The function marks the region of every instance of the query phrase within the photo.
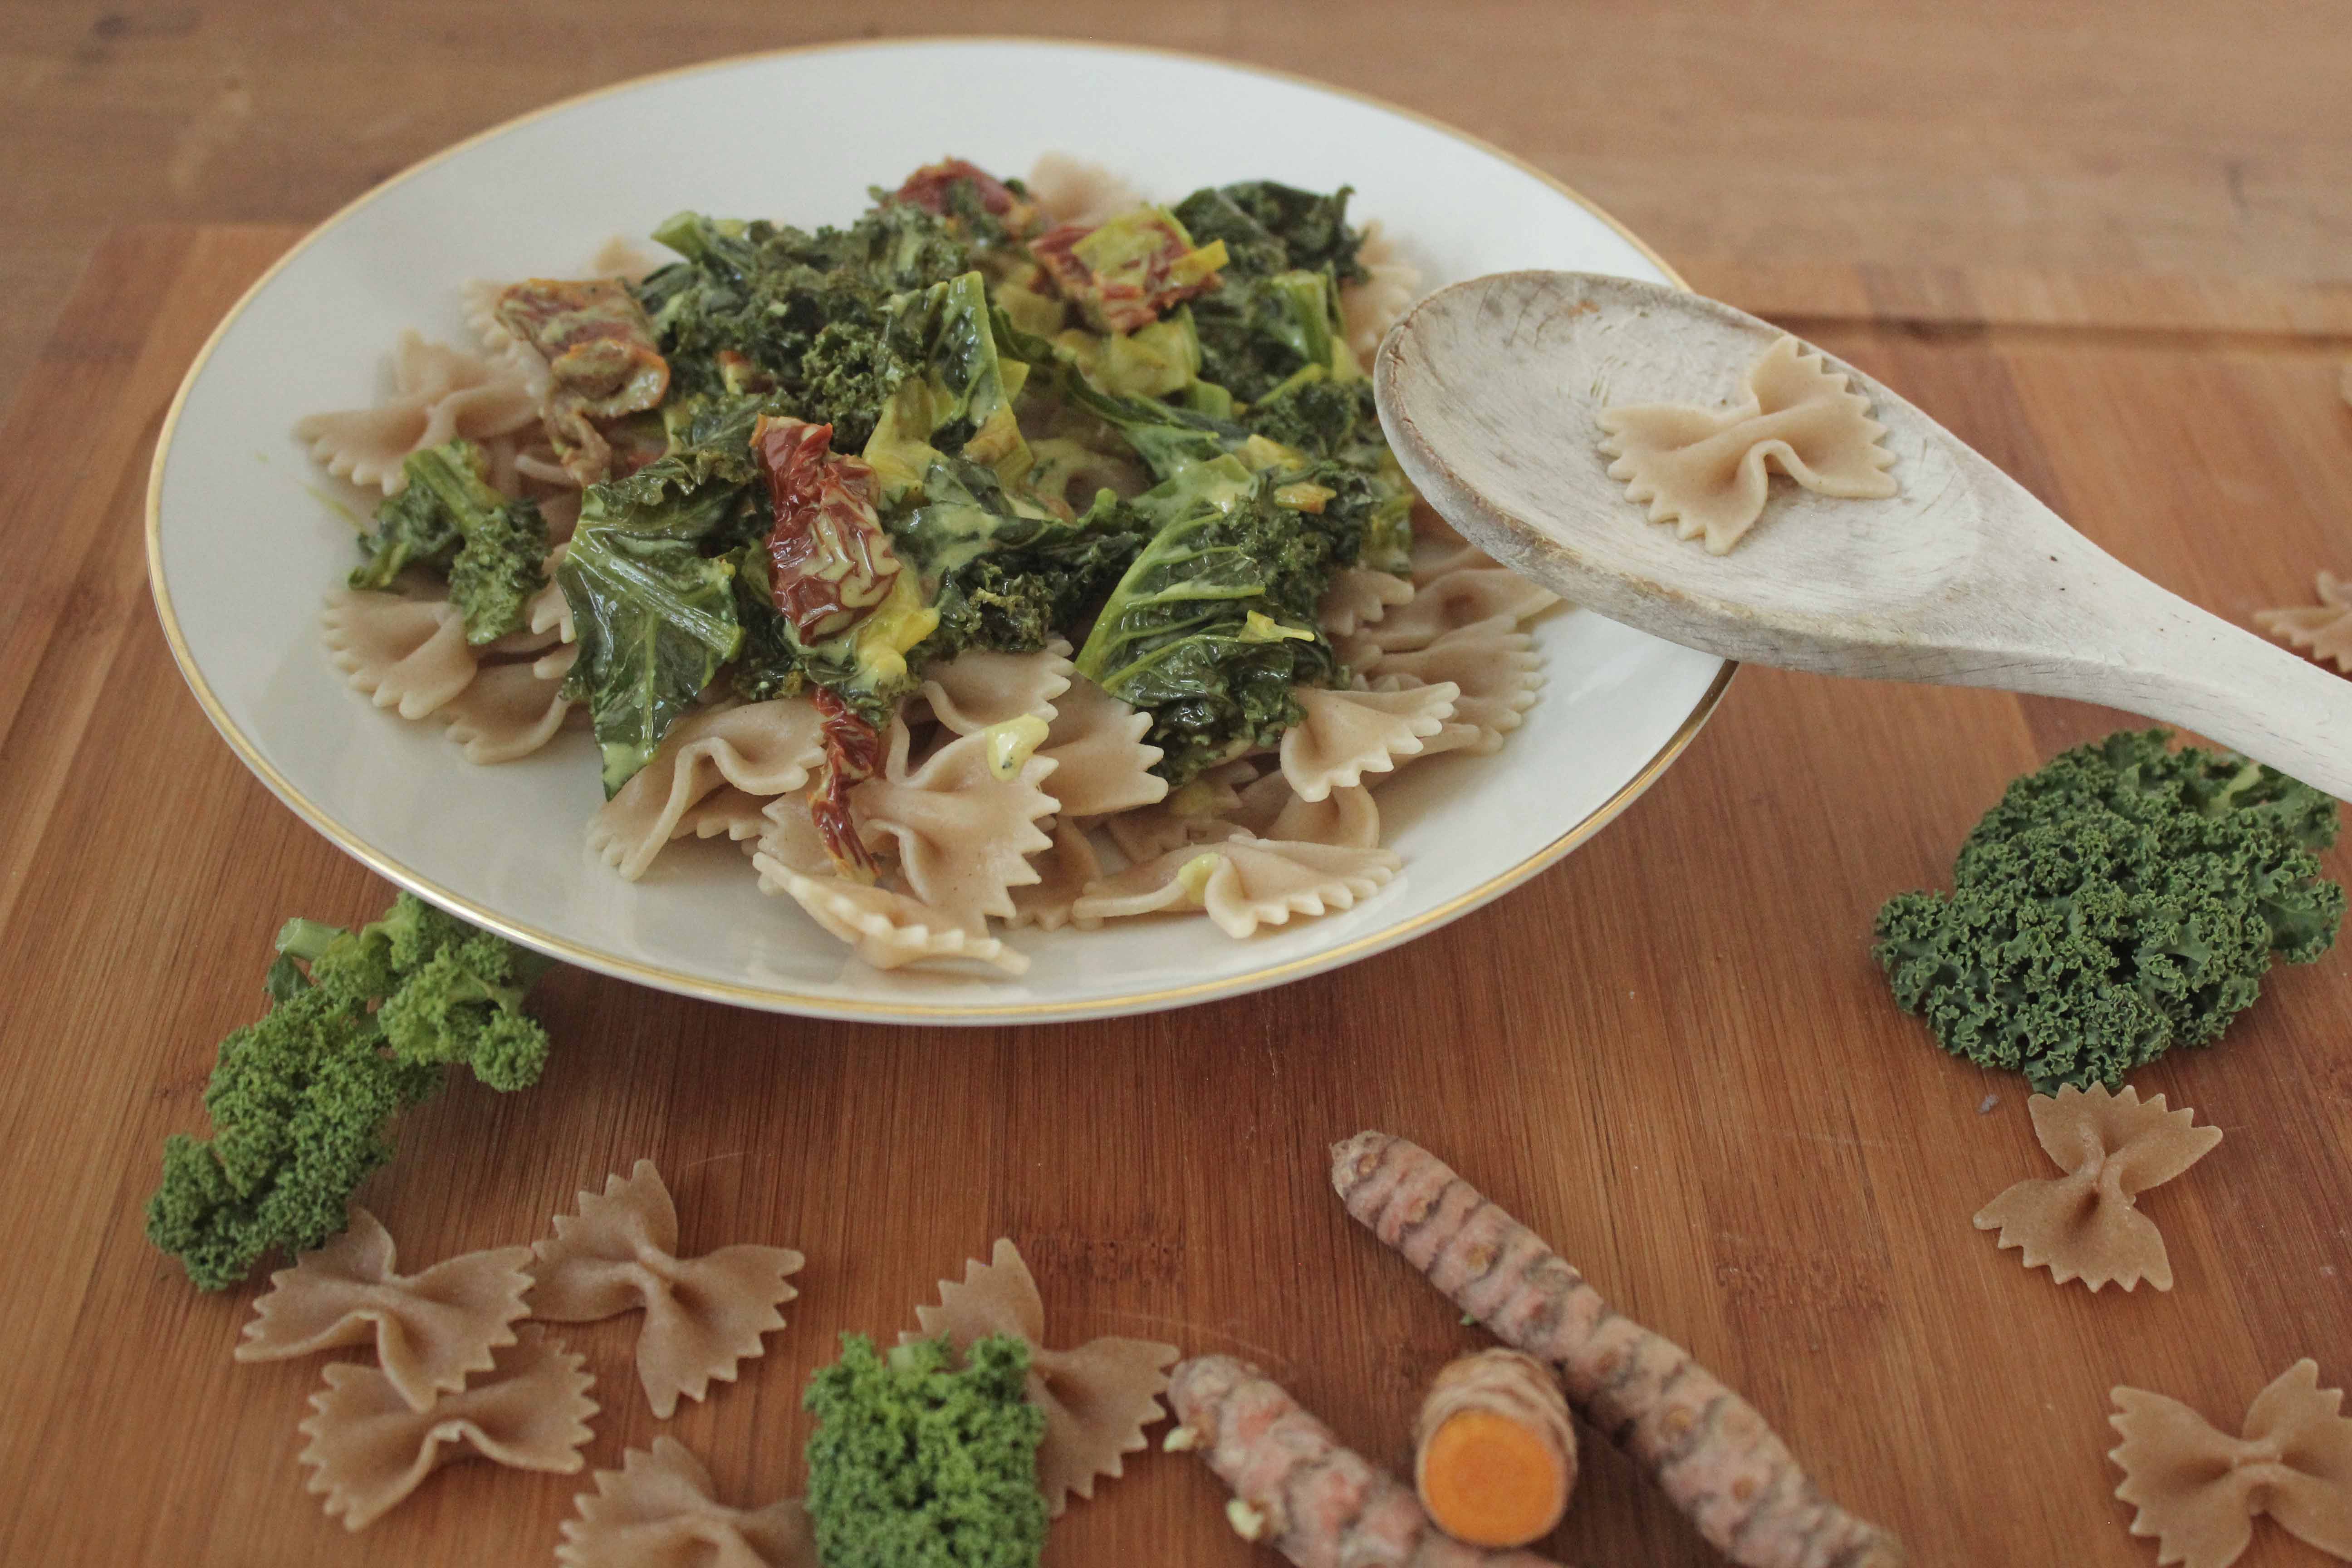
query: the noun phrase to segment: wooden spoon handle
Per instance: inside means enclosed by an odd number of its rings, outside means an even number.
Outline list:
[[[1990,670],[1967,681],[2105,703],[2192,730],[2344,800],[2352,800],[2352,681],[2235,626],[2109,561],[2104,637],[2095,635],[2069,658],[2025,669]]]

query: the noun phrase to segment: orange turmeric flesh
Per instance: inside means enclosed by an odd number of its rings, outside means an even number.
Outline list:
[[[1558,1525],[1567,1504],[1566,1479],[1557,1452],[1529,1427],[1491,1410],[1461,1411],[1440,1426],[1421,1450],[1417,1476],[1420,1496],[1433,1522],[1459,1542],[1486,1547],[1515,1547],[1540,1539]]]

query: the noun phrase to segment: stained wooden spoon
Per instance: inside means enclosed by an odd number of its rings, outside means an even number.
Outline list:
[[[2000,688],[2109,704],[2199,731],[2343,798],[2352,798],[2352,684],[2161,589],[2099,550],[2016,482],[1901,397],[1832,357],[1885,426],[1899,489],[1890,500],[1831,499],[1776,478],[1762,517],[1738,547],[1720,556],[1647,519],[1599,448],[1602,408],[1640,403],[1726,404],[1781,331],[1728,306],[1660,285],[1587,274],[1528,271],[1484,277],[1441,290],[1410,311],[1379,351],[1373,374],[1382,423],[1404,470],[1441,515],[1496,558],[1606,617],[1719,656],[1827,674]]]

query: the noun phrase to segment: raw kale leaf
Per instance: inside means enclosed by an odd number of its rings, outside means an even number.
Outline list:
[[[350,931],[298,917],[282,929],[266,982],[270,1011],[223,1040],[205,1096],[212,1136],[170,1135],[164,1142],[162,1182],[147,1205],[147,1236],[159,1247],[178,1256],[199,1288],[220,1290],[241,1279],[264,1252],[313,1249],[344,1229],[353,1190],[394,1153],[388,1126],[395,1114],[435,1093],[446,1077],[443,1063],[464,1063],[481,1082],[504,1092],[538,1079],[550,1045],[544,1029],[520,1010],[521,1000],[549,962],[401,892],[381,920]]]
[[[2338,818],[2334,800],[2269,768],[2227,753],[2168,746],[2167,731],[2123,731],[2064,753],[2013,784],[1962,844],[1949,892],[1906,891],[1878,913],[1875,952],[1900,1005],[1925,1017],[1944,1048],[1984,1066],[2020,1071],[2045,1093],[2057,1084],[2119,1083],[2126,1074],[2176,1045],[2210,1045],[2256,998],[2273,960],[2313,963],[2333,944],[2347,905],[2344,889],[2323,878],[2315,853],[2335,842]]]
[[[388,590],[404,569],[417,568],[439,572],[449,581],[451,600],[461,612],[468,642],[478,647],[521,627],[527,601],[545,584],[543,563],[548,549],[547,530],[535,501],[504,498],[487,482],[484,454],[463,438],[411,454],[404,462],[406,485],[378,510],[376,532],[360,541],[368,559],[350,575],[351,587]]]
[[[1113,695],[1153,714],[1149,741],[1166,753],[1156,770],[1179,785],[1218,762],[1274,741],[1299,714],[1292,686],[1328,684],[1337,675],[1337,658],[1319,629],[1316,610],[1346,542],[1324,518],[1278,504],[1273,475],[1253,475],[1235,458],[1224,458],[1194,468],[1139,498],[1134,508],[1158,529],[1114,588],[1076,660],[1078,669]]]
[[[1046,1504],[1038,1486],[1036,1455],[1045,1427],[1045,1414],[1028,1397],[1029,1348],[1013,1334],[986,1335],[971,1343],[960,1363],[948,1340],[916,1340],[880,1353],[864,1335],[844,1334],[840,1360],[814,1373],[803,1402],[818,1422],[807,1443],[807,1511],[819,1559],[830,1568],[1035,1568],[1048,1531]]]

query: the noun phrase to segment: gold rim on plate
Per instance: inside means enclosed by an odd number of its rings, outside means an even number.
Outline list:
[[[601,952],[509,919],[420,875],[358,838],[292,785],[227,716],[194,663],[177,619],[163,573],[160,491],[182,406],[221,339],[267,285],[327,232],[389,190],[474,146],[570,108],[656,82],[765,59],[836,51],[980,43],[1076,47],[1177,59],[1253,74],[1354,100],[1470,145],[1546,184],[1633,247],[1679,289],[1689,286],[1673,267],[1617,219],[1573,188],[1496,145],[1412,109],[1286,70],[1172,49],[1065,38],[978,35],[843,40],[729,56],[634,78],[550,103],[481,131],[396,173],[321,221],[273,263],[243,292],[199,349],[166,411],[152,462],[144,513],[150,587],[172,656],[205,716],[251,772],[312,828],[378,874],[489,930],[579,966],[674,993],[766,1010],[847,1019],[951,1021],[1072,1019],[1198,1002],[1250,992],[1331,969],[1408,940],[1499,896],[1559,860],[1619,815],[1662,774],[1713,715],[1738,667],[1728,659],[1668,741],[1624,785],[1558,838],[1507,870],[1432,910],[1338,947],[1220,980],[1091,1000],[963,1005],[857,1000],[714,981]]]

